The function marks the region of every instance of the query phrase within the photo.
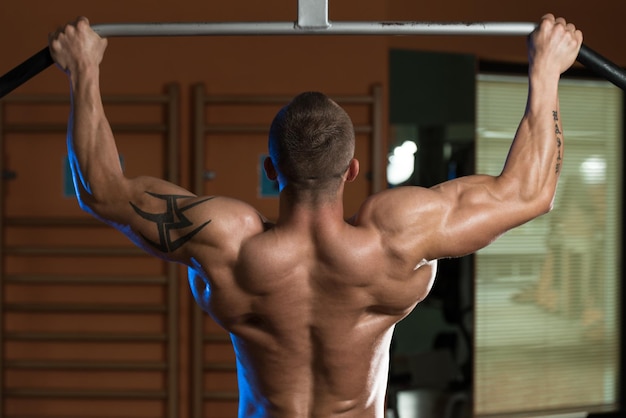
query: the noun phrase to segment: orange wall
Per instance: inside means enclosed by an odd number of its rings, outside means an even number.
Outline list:
[[[182,162],[188,161],[188,108],[189,88],[194,82],[205,81],[210,93],[292,93],[304,90],[320,90],[330,94],[367,93],[372,82],[387,85],[387,52],[390,47],[471,53],[486,59],[525,62],[525,40],[520,37],[277,37],[128,38],[111,38],[102,71],[102,88],[105,93],[127,93],[156,92],[167,82],[176,81],[182,85]],[[60,2],[38,0],[0,1],[0,73],[4,73],[46,45],[48,32],[79,15],[88,16],[93,24],[113,22],[268,21],[295,21],[297,17],[297,0],[238,0],[224,1],[194,0],[119,0],[99,1],[67,0]],[[626,3],[616,0],[602,2],[602,9],[596,10],[583,0],[529,0],[518,4],[492,0],[453,0],[434,2],[411,0],[329,0],[329,20],[518,21],[535,21],[548,10],[563,15],[585,30],[587,44],[620,65],[626,65],[626,51],[617,40],[617,31],[626,12]],[[49,68],[15,92],[67,92],[67,83],[59,70]],[[182,183],[189,181],[183,172]]]
[[[183,186],[189,186],[189,163],[190,125],[189,104],[191,84],[205,82],[210,93],[259,93],[290,94],[304,90],[320,90],[330,94],[365,94],[375,82],[387,86],[387,52],[390,47],[470,53],[486,59],[524,62],[526,55],[524,38],[450,37],[278,37],[112,38],[102,67],[102,88],[105,93],[157,93],[168,82],[177,81],[182,87],[181,160]],[[1,0],[0,5],[0,74],[4,73],[45,46],[48,33],[64,22],[79,15],[88,16],[93,24],[112,22],[237,21],[293,21],[297,19],[297,0],[239,0],[221,1],[199,0],[62,0]],[[602,2],[602,10],[595,10],[589,3],[578,0],[530,0],[516,3],[491,0],[444,0],[440,1],[396,0],[330,0],[330,20],[516,21],[534,21],[548,10],[563,15],[585,30],[586,43],[621,65],[626,65],[626,52],[616,40],[622,17],[626,14],[626,3],[616,0]],[[57,69],[48,69],[18,89],[15,93],[67,93],[66,77]],[[187,414],[186,405],[181,405],[183,416]]]
[[[291,91],[309,88],[322,88],[327,91],[364,90],[367,84],[376,81],[384,82],[386,73],[386,51],[388,46],[466,52],[487,58],[520,61],[525,60],[525,44],[519,37],[401,37],[325,38],[273,37],[201,38],[112,39],[104,66],[103,88],[108,91],[151,91],[166,81],[175,80],[184,83],[207,80],[215,91]],[[99,1],[67,0],[61,2],[7,0],[0,3],[0,49],[2,53],[0,69],[3,73],[45,45],[47,33],[62,23],[79,15],[87,15],[93,23],[168,21],[294,21],[297,17],[297,0],[236,0],[219,2],[206,0],[121,0]],[[579,0],[530,0],[515,4],[492,0],[453,0],[434,2],[411,0],[329,0],[330,20],[415,20],[438,21],[534,21],[545,12],[552,11],[568,18],[584,29],[586,43],[619,64],[626,65],[626,51],[622,46],[617,33],[626,10],[626,3],[616,0],[604,0],[600,10],[595,10],[590,3]],[[49,71],[29,83],[22,91],[63,91],[65,87],[59,75]]]

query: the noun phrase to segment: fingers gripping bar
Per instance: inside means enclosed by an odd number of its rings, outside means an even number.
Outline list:
[[[265,35],[282,36],[305,35],[476,35],[503,36],[527,36],[536,28],[536,23],[500,23],[496,22],[476,23],[439,23],[417,22],[334,22],[321,26],[303,26],[298,22],[255,22],[229,23],[210,22],[206,23],[127,23],[92,25],[93,30],[103,37],[212,36],[254,36]],[[0,99],[51,65],[53,61],[47,46],[0,78]],[[626,91],[626,71],[583,44],[576,59],[593,72],[611,82]]]

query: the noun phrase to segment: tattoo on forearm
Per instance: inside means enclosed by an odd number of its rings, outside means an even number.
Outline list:
[[[557,149],[557,158],[555,170],[557,175],[560,171],[562,158],[561,151],[562,141],[561,139],[562,133],[559,127],[559,120],[557,111],[552,111],[553,119],[555,123],[555,130]]]
[[[142,234],[143,239],[159,251],[166,253],[173,252],[189,241],[190,239],[212,221],[210,219],[195,228],[189,232],[173,240],[171,237],[171,231],[183,229],[194,225],[183,213],[189,209],[214,198],[215,197],[208,197],[204,199],[183,207],[179,207],[177,201],[182,198],[188,198],[191,196],[179,195],[164,195],[148,192],[146,193],[158,199],[166,201],[166,211],[162,213],[149,213],[142,210],[131,202],[129,202],[136,213],[144,219],[155,223],[159,234],[159,242],[153,241],[147,238]]]

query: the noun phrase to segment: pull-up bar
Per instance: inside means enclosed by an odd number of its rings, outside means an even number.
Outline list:
[[[298,0],[298,22],[216,22],[164,23],[120,23],[92,25],[93,30],[103,37],[155,37],[206,36],[249,36],[340,35],[463,35],[500,36],[528,36],[535,28],[537,24],[525,22],[512,23],[502,22],[464,23],[405,22],[361,22],[357,21],[329,22],[327,0]],[[52,64],[53,62],[48,48],[46,47],[0,78],[0,99],[4,96]],[[603,77],[622,89],[626,91],[626,71],[583,44],[577,58],[579,62],[598,75]]]

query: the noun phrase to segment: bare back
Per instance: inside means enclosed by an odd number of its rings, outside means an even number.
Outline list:
[[[300,226],[288,225],[264,229],[260,220],[258,229],[243,242],[238,257],[230,267],[211,268],[216,264],[198,261],[207,268],[205,277],[192,276],[192,286],[200,304],[231,334],[238,361],[240,396],[240,416],[305,417],[382,417],[387,379],[389,349],[394,324],[402,318],[426,295],[434,276],[434,268],[427,264],[416,270],[415,265],[389,255],[377,230],[348,224],[319,223]]]
[[[68,129],[68,152],[80,207],[119,229],[139,246],[154,255],[191,266],[190,284],[198,303],[231,333],[239,364],[240,417],[382,417],[389,345],[394,324],[406,315],[428,293],[434,277],[435,259],[465,255],[484,247],[506,231],[548,212],[552,207],[564,150],[558,91],[559,75],[573,64],[582,43],[582,33],[564,19],[547,14],[529,39],[529,94],[526,108],[500,176],[473,175],[445,182],[430,189],[411,187],[384,191],[367,200],[352,224],[343,222],[343,185],[358,175],[358,163],[353,159],[342,176],[333,209],[298,211],[282,202],[278,224],[271,229],[249,205],[225,198],[199,197],[175,185],[152,177],[125,177],[111,128],[106,118],[100,94],[99,69],[107,42],[92,30],[84,17],[59,29],[50,38],[50,49],[56,63],[70,76],[72,108]],[[292,141],[312,141],[311,130],[325,132],[298,162],[299,169],[287,175],[266,159],[265,168],[269,177],[283,186],[317,183],[300,197],[336,180],[353,145],[352,124],[338,106],[316,94],[307,96],[295,108],[297,118],[281,116],[276,129],[270,127],[270,139],[288,118]],[[339,133],[349,146],[334,148],[338,141],[328,141],[328,132]],[[325,115],[311,123],[310,114]],[[313,104],[324,112],[308,112]],[[297,146],[293,155],[304,155]]]

